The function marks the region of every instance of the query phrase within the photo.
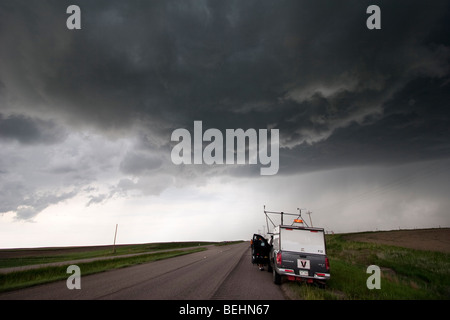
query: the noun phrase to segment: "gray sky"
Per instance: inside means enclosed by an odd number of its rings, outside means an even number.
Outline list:
[[[312,211],[313,224],[337,232],[405,228],[449,226],[450,154],[449,104],[450,92],[450,4],[446,1],[202,1],[0,1],[0,247],[99,244],[111,243],[116,222],[119,226],[118,243],[187,240],[222,240],[247,239],[264,225],[263,204],[270,210],[295,212],[298,207]],[[280,169],[275,176],[260,176],[259,165],[174,165],[171,160],[171,133],[179,127],[192,131],[194,121],[201,120],[205,129],[280,129]],[[381,7],[381,30],[366,29],[366,8],[373,3]],[[66,8],[73,3],[81,8],[81,30],[66,29]]]

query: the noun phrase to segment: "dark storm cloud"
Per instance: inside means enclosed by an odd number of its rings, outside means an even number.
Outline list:
[[[5,107],[3,121],[15,110],[20,113],[51,113],[74,127],[88,126],[113,134],[136,133],[137,126],[153,138],[153,146],[169,146],[171,130],[181,127],[192,128],[193,120],[202,120],[206,128],[258,128],[275,127],[280,129],[281,147],[280,173],[324,167],[396,161],[405,162],[448,155],[448,101],[450,47],[448,33],[449,4],[444,1],[388,1],[76,1],[82,12],[82,30],[70,31],[65,28],[65,11],[70,1],[47,1],[43,5],[33,2],[3,2],[1,6],[1,24],[0,75],[2,100]],[[122,173],[141,174],[159,166],[137,152],[126,155],[121,166]],[[366,7],[378,3],[382,13],[382,30],[366,29]]]
[[[60,142],[64,140],[66,133],[63,128],[59,127],[54,121],[32,118],[22,115],[12,115],[5,117],[0,112],[0,139],[15,140],[25,144],[50,144]]]
[[[0,185],[0,213],[12,211],[16,213],[15,218],[19,220],[30,220],[33,218],[43,210],[52,205],[73,198],[78,192],[74,190],[67,192],[52,191],[43,193],[26,186],[26,183],[15,181],[3,181]]]
[[[162,162],[161,159],[155,157],[149,154],[146,154],[142,152],[134,152],[134,151],[127,154],[124,158],[120,165],[121,171],[127,174],[135,175],[139,175],[144,173],[147,171],[151,171],[156,169],[160,167]]]
[[[60,194],[56,194],[52,193],[43,195],[35,195],[31,198],[27,198],[16,210],[16,219],[20,219],[25,220],[31,219],[39,213],[51,205],[59,203],[62,201],[73,198],[77,193],[77,191],[73,191]]]

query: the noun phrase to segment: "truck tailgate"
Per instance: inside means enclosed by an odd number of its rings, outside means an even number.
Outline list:
[[[282,261],[281,268],[287,269],[294,270],[295,275],[306,277],[322,277],[329,273],[327,266],[326,256],[324,255],[303,253],[284,251],[282,253]]]

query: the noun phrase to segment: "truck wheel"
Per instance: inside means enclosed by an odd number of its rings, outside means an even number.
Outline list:
[[[274,284],[279,285],[281,284],[281,275],[280,275],[277,273],[275,268],[273,268],[273,280]]]

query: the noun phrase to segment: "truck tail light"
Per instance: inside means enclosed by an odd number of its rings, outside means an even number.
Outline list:
[[[290,269],[285,269],[285,272],[290,273],[294,273],[294,270]]]
[[[327,257],[325,258],[326,270],[329,270],[330,269],[329,262],[328,258]]]
[[[325,277],[325,274],[323,273],[316,273],[316,275],[321,277]]]
[[[276,263],[277,265],[281,265],[282,263],[282,259],[281,252],[278,252],[276,255]]]

